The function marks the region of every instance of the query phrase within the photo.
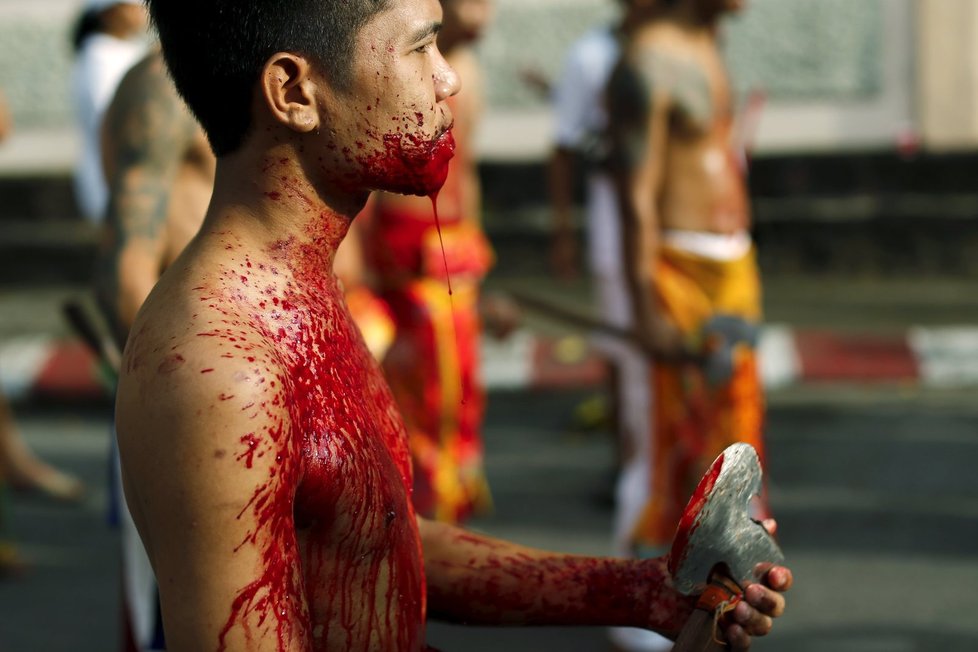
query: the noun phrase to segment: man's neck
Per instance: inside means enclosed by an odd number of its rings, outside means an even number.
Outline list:
[[[712,38],[716,36],[722,16],[721,12],[705,10],[697,8],[690,3],[680,3],[675,10],[666,13],[665,18],[692,35]]]
[[[352,220],[363,207],[367,195],[357,196],[341,192],[330,193],[306,174],[300,161],[289,146],[279,146],[267,150],[260,155],[236,154],[218,160],[214,190],[204,227],[213,231],[230,231],[244,243],[294,258],[286,261],[290,270],[315,269],[324,274],[331,273],[335,252],[346,233]]]

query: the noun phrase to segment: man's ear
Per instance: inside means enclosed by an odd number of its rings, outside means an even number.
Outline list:
[[[273,120],[300,133],[310,132],[320,127],[320,118],[316,95],[316,83],[311,62],[304,57],[290,53],[280,52],[270,56],[263,69],[260,84],[261,93]]]

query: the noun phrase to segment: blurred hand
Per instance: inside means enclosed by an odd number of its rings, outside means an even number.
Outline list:
[[[563,281],[570,281],[576,279],[579,273],[578,262],[578,244],[572,232],[558,232],[555,236],[552,244],[551,257],[552,268],[556,277]]]
[[[654,317],[647,329],[639,329],[636,333],[636,343],[649,357],[665,361],[673,362],[687,360],[698,361],[702,358],[699,353],[690,349],[683,334],[678,327],[668,320],[660,317]]]
[[[518,76],[525,86],[527,87],[541,99],[545,99],[549,100],[552,94],[552,82],[545,72],[536,67],[527,66],[518,71]]]
[[[522,322],[522,312],[517,304],[507,296],[497,293],[488,293],[482,296],[480,309],[484,330],[497,339],[503,339],[509,336]]]

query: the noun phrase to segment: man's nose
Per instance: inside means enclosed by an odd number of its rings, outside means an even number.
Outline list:
[[[457,94],[461,88],[461,80],[457,72],[447,62],[443,60],[443,65],[435,72],[434,79],[436,97],[437,101],[442,101]]]

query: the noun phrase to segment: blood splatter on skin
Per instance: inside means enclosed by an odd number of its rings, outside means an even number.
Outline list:
[[[165,357],[158,367],[158,372],[161,374],[167,374],[172,373],[184,365],[185,361],[183,356],[179,354],[172,354]]]
[[[264,252],[264,260],[245,259],[225,268],[222,287],[203,291],[200,298],[214,306],[233,305],[226,322],[198,335],[217,339],[237,357],[255,366],[249,381],[268,385],[266,401],[250,408],[265,409],[267,426],[241,435],[237,461],[250,470],[258,457],[274,457],[268,479],[257,478],[255,493],[240,514],[250,513],[258,525],[238,547],[255,546],[262,556],[261,575],[238,592],[220,638],[221,650],[232,627],[274,628],[281,650],[295,640],[309,639],[311,649],[421,649],[424,618],[424,583],[419,539],[409,497],[410,467],[405,435],[387,389],[348,314],[331,271],[332,255],[345,229],[336,226],[346,218],[324,215],[309,243],[292,239],[275,242]],[[251,278],[256,268],[289,270],[282,274],[264,272],[259,296],[253,296]],[[287,406],[288,420],[272,422],[266,416],[279,406]]]
[[[229,252],[218,284],[197,287],[200,301],[224,316],[198,333],[198,337],[214,339],[222,357],[242,360],[251,368],[246,381],[262,387],[263,399],[242,406],[261,426],[242,434],[234,457],[246,472],[267,473],[267,477],[256,477],[254,494],[240,512],[257,525],[234,549],[250,548],[261,555],[260,573],[237,593],[219,639],[219,649],[225,649],[231,630],[273,632],[282,651],[297,641],[307,641],[311,650],[363,649],[422,650],[426,605],[421,545],[410,498],[411,472],[406,435],[388,388],[346,309],[338,283],[331,273],[333,255],[349,224],[346,217],[324,213],[302,240],[292,237],[273,242],[259,255],[243,256],[233,234],[222,234],[224,251]],[[362,161],[365,176],[379,175],[403,192],[434,194],[444,181],[454,145],[449,132],[430,142],[396,133],[384,139],[387,149]],[[285,195],[299,199],[302,211],[311,208],[307,193],[283,178],[281,192],[265,193],[272,200]],[[236,401],[232,391],[217,396],[218,401]],[[287,419],[272,417],[284,407]]]
[[[470,550],[471,558],[455,562],[430,562],[427,571],[433,587],[441,587],[429,596],[431,613],[450,619],[464,618],[472,624],[559,625],[578,625],[582,623],[633,626],[655,626],[663,632],[677,633],[693,609],[693,601],[680,595],[672,588],[664,559],[622,560],[561,555],[535,550],[514,547],[510,544],[459,532],[448,545]]]

